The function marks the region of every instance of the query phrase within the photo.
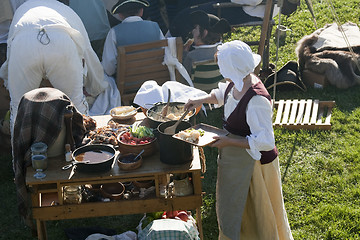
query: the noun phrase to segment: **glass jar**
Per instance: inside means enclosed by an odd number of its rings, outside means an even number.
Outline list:
[[[80,204],[82,200],[82,187],[79,185],[72,185],[70,186],[65,186],[63,190],[63,196],[64,204]]]
[[[31,148],[31,152],[32,156],[37,155],[43,155],[47,157],[47,151],[48,147],[45,143],[41,142],[37,142],[32,144],[30,150]]]
[[[42,178],[46,177],[46,175],[43,171],[47,169],[48,162],[47,155],[47,151],[48,147],[45,143],[41,142],[36,142],[32,144],[30,148],[31,152],[32,167],[36,170],[34,177],[38,179],[42,179]]]

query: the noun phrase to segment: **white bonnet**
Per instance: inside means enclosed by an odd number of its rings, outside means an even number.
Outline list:
[[[241,91],[243,87],[243,80],[248,74],[252,73],[261,60],[261,56],[252,52],[251,48],[245,43],[239,40],[235,40],[230,42],[225,43],[217,47],[218,51],[217,55],[220,72],[224,78],[229,78],[234,84],[238,91]]]

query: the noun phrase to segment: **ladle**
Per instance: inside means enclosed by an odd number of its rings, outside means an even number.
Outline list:
[[[176,130],[176,129],[179,124],[185,117],[190,111],[190,108],[188,108],[183,114],[181,117],[175,124],[164,129],[164,133],[167,134],[171,134],[171,135],[175,134]]]
[[[167,115],[168,109],[169,107],[171,95],[171,92],[169,88],[168,91],[168,98],[167,103],[163,109],[162,110],[161,115],[164,119]]]

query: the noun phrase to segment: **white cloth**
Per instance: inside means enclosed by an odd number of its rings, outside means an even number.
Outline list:
[[[105,72],[107,75],[112,76],[116,73],[116,67],[121,63],[117,63],[117,47],[116,36],[115,32],[113,28],[111,28],[107,35],[104,45],[103,53],[102,58],[102,62],[101,62]],[[136,16],[130,16],[123,20],[123,22],[128,22],[143,21],[142,17]],[[160,39],[164,39],[164,36],[160,29],[159,32]]]
[[[262,96],[257,95],[257,96],[252,97],[248,104],[246,112],[246,119],[248,124],[250,128],[251,134],[246,137],[251,148],[246,150],[252,158],[256,160],[260,160],[261,156],[260,151],[269,151],[273,149],[275,145],[275,141],[272,124],[272,108],[269,100]],[[233,98],[232,90],[231,90],[228,98],[226,103],[224,107],[224,116],[226,120],[236,107],[239,101]],[[219,83],[219,88],[212,90],[212,93],[214,93],[217,99],[218,103],[215,107],[221,107],[224,103],[224,94],[226,89],[229,82],[225,83]]]
[[[168,81],[161,86],[158,85],[156,81],[151,80],[144,82],[138,91],[134,99],[134,103],[146,109],[151,108],[155,103],[167,101],[168,95],[168,88],[171,92],[171,97],[170,102],[181,102],[186,103],[190,98],[194,98],[207,95],[207,93],[203,91],[183,84],[175,81]]]
[[[85,240],[137,240],[137,235],[135,232],[131,231],[128,231],[121,234],[110,236],[98,233],[92,234],[88,236]]]
[[[98,95],[90,109],[89,114],[91,116],[103,115],[107,115],[110,114],[110,110],[115,107],[121,106],[121,96],[114,79],[113,78],[108,76],[104,73],[104,81],[107,81],[109,84],[107,89],[100,94]]]
[[[182,64],[178,61],[176,51],[176,39],[175,37],[172,37],[168,38],[168,45],[165,49],[165,55],[163,64],[166,64],[169,70],[170,76],[171,81],[176,81],[175,71],[175,67],[187,82],[188,82],[189,86],[193,87],[194,86],[192,81],[187,71]]]
[[[244,12],[251,16],[257,17],[264,18],[265,9],[265,5],[258,5],[261,4],[263,0],[231,0],[231,2],[239,4],[249,5],[247,6],[243,6],[243,8]],[[279,7],[275,4],[273,12],[273,17],[277,15],[279,12]]]
[[[235,41],[228,42],[218,46],[218,53],[217,53],[219,69],[223,77],[231,79],[238,91],[241,91],[243,87],[243,80],[246,76],[254,71],[255,67],[259,64],[261,60],[261,56],[252,52],[251,48],[245,43],[239,40],[233,40]]]
[[[317,51],[321,51],[327,49],[338,49],[352,47],[360,46],[360,31],[358,25],[354,23],[348,22],[341,25],[341,26],[347,39],[345,38],[337,24],[337,23],[330,24],[316,31],[319,32],[318,39],[313,45]],[[349,47],[347,43],[346,40],[349,42]]]
[[[9,31],[7,61],[1,66],[0,75],[4,80],[4,85],[9,89],[11,100],[11,126],[13,126],[17,112],[17,108],[20,100],[23,94],[29,91],[39,87],[43,78],[48,78],[53,87],[58,89],[68,95],[79,111],[84,114],[88,114],[88,105],[83,94],[83,86],[91,96],[96,96],[102,92],[107,88],[108,83],[103,80],[103,70],[101,64],[91,46],[85,29],[80,19],[75,12],[65,5],[55,0],[41,1],[43,0],[29,0],[21,5],[16,11]],[[83,67],[83,60],[84,59],[85,67]]]

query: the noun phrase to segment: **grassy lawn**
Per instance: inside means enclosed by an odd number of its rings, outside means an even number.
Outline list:
[[[276,93],[276,100],[283,99],[316,99],[337,101],[332,113],[332,129],[328,131],[293,131],[282,129],[275,129],[276,143],[280,153],[280,164],[283,182],[283,189],[285,204],[294,239],[360,239],[360,118],[360,87],[343,90],[327,86],[325,89],[310,89],[306,92],[294,91]],[[15,189],[10,155],[2,155],[0,159],[0,191],[1,195],[0,202],[0,239],[32,239],[30,230],[21,223],[17,213]],[[316,31],[310,14],[304,0],[295,13],[288,17],[283,16],[281,22],[293,31],[288,32],[285,44],[278,49],[278,69],[290,60],[297,60],[295,53],[296,44],[302,37]],[[50,239],[66,239],[64,229],[74,227],[99,226],[114,229],[119,233],[135,229],[142,216],[138,215],[123,216],[47,222],[47,228]],[[215,208],[216,160],[217,150],[206,147],[205,152],[207,159],[207,169],[203,183],[204,197],[202,211],[202,217],[205,239],[213,240],[217,239],[217,226]],[[341,24],[349,21],[359,24],[360,8],[359,0],[333,0],[332,3]],[[317,22],[319,28],[328,23],[333,23],[334,19],[329,4],[330,0],[312,0]],[[221,108],[208,113],[209,117],[198,116],[197,121],[211,124],[220,127]],[[259,32],[246,29],[230,35],[225,41],[233,39],[248,39]],[[270,50],[270,59],[271,63],[276,63],[276,47],[273,39]]]

